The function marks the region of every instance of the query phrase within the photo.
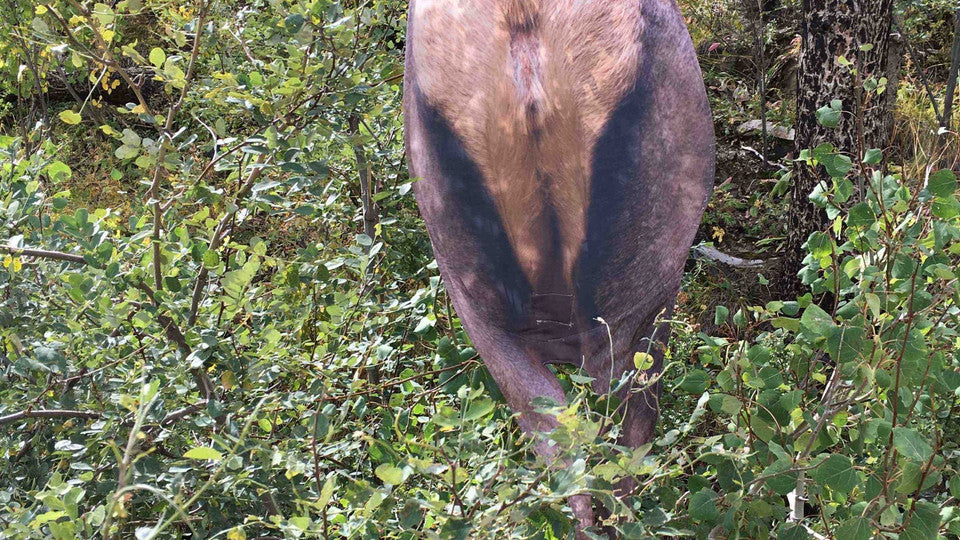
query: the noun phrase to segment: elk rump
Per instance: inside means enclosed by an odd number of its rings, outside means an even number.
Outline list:
[[[564,394],[547,363],[581,365],[595,380],[596,391],[607,391],[613,378],[633,368],[635,352],[651,353],[655,362],[634,381],[651,380],[660,371],[668,330],[658,319],[672,311],[687,255],[712,188],[714,169],[714,134],[707,98],[692,42],[674,0],[411,0],[408,20],[404,98],[407,153],[416,195],[446,288],[466,330],[525,431],[545,431],[555,425],[553,419],[535,412],[530,401],[542,396],[564,403]],[[623,443],[637,447],[650,439],[656,424],[660,386],[656,381],[637,393],[624,389]]]

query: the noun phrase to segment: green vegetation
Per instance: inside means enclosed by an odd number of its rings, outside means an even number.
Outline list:
[[[936,121],[916,71],[907,64],[899,90],[897,165],[883,170],[880,149],[855,153],[825,145],[791,157],[766,144],[770,167],[742,146],[758,146],[736,127],[763,114],[773,124],[790,125],[790,86],[792,3],[760,33],[770,59],[762,68],[770,85],[764,106],[758,100],[756,66],[744,60],[756,42],[748,12],[719,1],[684,2],[702,58],[720,135],[719,186],[700,235],[720,248],[769,259],[760,270],[732,270],[705,262],[693,263],[680,299],[666,370],[662,425],[655,443],[635,450],[616,447],[616,404],[588,391],[589,379],[574,370],[563,371],[571,405],[541,404],[557,413],[561,467],[538,463],[450,307],[413,200],[403,158],[400,106],[405,2],[320,0],[52,2],[0,2],[0,388],[0,538],[568,538],[574,533],[567,495],[590,492],[623,538],[935,539],[960,537],[960,285],[960,212],[956,175],[938,162]],[[782,226],[785,186],[792,166],[825,167],[833,181],[811,194],[833,225],[809,238],[804,279],[811,291],[800,298],[780,298],[767,286]],[[946,1],[911,2],[902,11],[918,52],[938,65],[950,59]],[[619,501],[612,487],[624,477],[636,477],[638,489]]]

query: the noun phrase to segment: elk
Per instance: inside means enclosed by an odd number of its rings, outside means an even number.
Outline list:
[[[672,312],[687,256],[714,183],[714,132],[707,98],[694,48],[675,0],[410,0],[404,86],[406,144],[414,190],[446,288],[463,325],[526,433],[550,431],[556,419],[536,412],[530,402],[543,396],[564,404],[565,394],[548,364],[574,364],[591,375],[596,392],[609,391],[611,380],[634,368],[634,353],[647,351],[655,359],[645,376],[657,381],[669,329],[657,318]],[[657,423],[660,386],[658,381],[639,391],[621,390],[625,406],[621,443],[635,447],[650,441]],[[593,523],[589,499],[569,501],[582,528]],[[536,451],[549,456],[552,448],[541,442]]]

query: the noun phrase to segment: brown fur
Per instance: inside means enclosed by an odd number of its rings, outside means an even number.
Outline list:
[[[412,176],[422,178],[413,186],[448,293],[466,330],[525,432],[548,430],[557,425],[556,417],[538,413],[532,403],[538,396],[564,402],[564,391],[546,363],[580,364],[592,378],[596,392],[610,392],[614,379],[633,369],[634,352],[648,351],[655,363],[642,377],[659,374],[669,328],[656,320],[670,315],[686,256],[713,185],[713,125],[693,46],[674,0],[410,0],[404,102],[407,149]],[[656,427],[660,386],[655,384],[640,391],[628,384],[619,391],[625,410],[620,428],[622,444],[635,447],[650,441]],[[580,523],[579,539],[594,521],[588,496],[578,494],[569,501]],[[545,457],[555,456],[556,448],[541,440],[535,450]]]
[[[538,293],[569,292],[574,268],[585,233],[586,210],[589,205],[589,171],[595,140],[620,98],[633,87],[640,54],[639,36],[642,31],[639,1],[626,6],[615,2],[560,0],[460,0],[419,0],[410,15],[424,37],[413,44],[413,53],[418,60],[416,82],[428,100],[448,118],[481,169],[524,273]],[[542,209],[549,200],[559,211],[556,233]],[[555,268],[562,268],[563,283],[554,283],[556,274]],[[561,252],[553,254],[549,244],[558,240]]]

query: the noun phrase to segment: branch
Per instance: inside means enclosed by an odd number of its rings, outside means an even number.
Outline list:
[[[105,68],[111,68],[121,76],[136,96],[138,104],[142,106],[146,114],[155,115],[142,93],[140,86],[132,79],[127,71],[114,57],[109,46],[105,41],[99,31],[94,25],[96,20],[86,9],[75,0],[67,0],[71,5],[90,22],[90,26],[96,43],[103,51],[103,56],[97,54],[78,40],[71,31],[69,22],[50,4],[43,4],[61,26],[68,40],[74,44],[77,48]]]
[[[364,234],[368,236],[371,240],[375,240],[375,227],[378,217],[372,201],[372,187],[370,169],[363,146],[360,140],[359,126],[361,121],[359,114],[355,113],[348,118],[348,125],[350,133],[354,138],[353,149],[359,174],[363,224]]]
[[[417,374],[404,378],[390,381],[365,390],[342,395],[327,395],[322,398],[330,402],[339,403],[354,398],[382,391],[387,388],[399,385],[411,381],[442,373],[464,368],[469,365],[478,363],[476,355],[467,360],[457,364]]]
[[[36,410],[28,410],[10,414],[5,416],[0,416],[0,425],[6,424],[26,419],[37,418],[71,418],[100,419],[103,417],[102,413],[91,411],[86,411],[59,409],[40,409]],[[195,413],[204,410],[207,406],[208,400],[204,399],[196,403],[171,412],[164,417],[159,423],[160,426],[166,427]],[[130,425],[127,422],[123,425]]]
[[[161,231],[163,227],[162,222],[162,215],[164,210],[159,193],[162,173],[165,169],[164,162],[168,147],[174,138],[170,135],[173,125],[174,119],[184,101],[194,74],[196,60],[199,52],[201,36],[209,2],[204,2],[201,6],[197,22],[196,32],[187,71],[185,77],[179,98],[169,107],[159,142],[159,148],[157,162],[148,192],[149,199],[153,201],[153,247],[152,245],[155,287],[157,291],[162,290],[163,284],[162,280]]]
[[[164,427],[183,419],[197,412],[204,410],[207,406],[209,400],[205,399],[191,405],[190,405],[167,414],[159,424]]]
[[[237,193],[233,202],[233,209],[227,211],[219,223],[213,234],[207,249],[216,251],[227,234],[227,230],[233,217],[239,209],[241,203],[247,196],[267,165],[272,161],[273,157],[262,154],[254,165],[248,177]],[[202,265],[193,289],[189,317],[188,315],[187,327],[194,325],[198,315],[199,305],[203,295],[203,290],[206,285],[209,272],[206,267]]]
[[[12,254],[72,262],[87,265],[87,261],[81,256],[61,252],[23,248],[18,248],[0,245],[0,252],[7,252]],[[183,333],[176,325],[173,319],[162,313],[156,313],[156,319],[163,329],[168,340],[176,345],[178,349],[186,356],[190,355],[191,349]],[[192,369],[194,376],[201,394],[205,401],[212,397],[214,386],[208,375],[201,369]],[[154,292],[149,286],[142,282],[134,282],[133,286],[145,292],[153,304],[157,307],[157,300]]]
[[[907,35],[905,29],[903,22],[897,15],[894,15],[894,24],[900,32],[901,35],[913,62],[917,69],[917,73],[926,92],[931,102],[934,113],[939,123],[942,124],[944,118],[940,111],[937,101],[924,71],[920,66],[919,62],[920,58],[915,52]]]
[[[695,259],[703,259],[727,265],[736,268],[757,268],[762,266],[765,261],[758,259],[744,259],[726,254],[713,247],[702,245],[693,246],[691,250],[691,256]]]
[[[0,425],[9,423],[24,419],[35,418],[74,418],[97,419],[102,417],[101,413],[90,411],[67,410],[57,409],[42,409],[40,410],[28,410],[15,413],[0,417]]]
[[[25,248],[20,248],[0,245],[0,251],[9,253],[15,255],[27,256],[31,257],[58,260],[77,263],[86,265],[87,263],[83,256],[61,252],[45,250]]]

